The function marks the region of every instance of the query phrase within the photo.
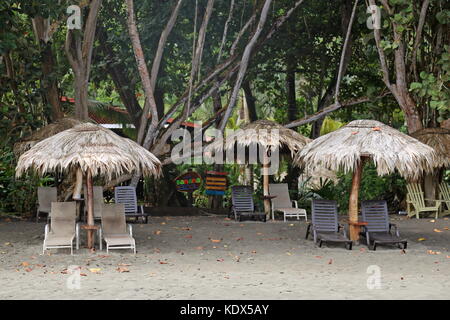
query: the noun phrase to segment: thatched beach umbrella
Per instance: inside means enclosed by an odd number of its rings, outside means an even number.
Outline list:
[[[433,148],[436,152],[437,156],[435,169],[431,174],[426,174],[424,178],[425,198],[430,199],[436,199],[437,190],[437,183],[439,180],[441,169],[450,167],[450,129],[439,127],[437,128],[428,128],[417,131],[411,134],[411,136]]]
[[[436,152],[436,167],[450,167],[450,129],[438,127],[439,128],[428,128],[417,131],[411,134],[411,136],[433,148]]]
[[[226,138],[225,143],[213,143],[212,149],[220,151],[225,150],[228,152],[236,150],[234,148],[257,146],[262,147],[265,151],[263,154],[263,177],[264,205],[265,213],[269,215],[270,209],[270,201],[267,197],[269,196],[269,172],[268,157],[267,153],[276,149],[283,151],[289,151],[293,155],[304,147],[311,139],[305,137],[293,130],[286,128],[275,122],[267,120],[257,120],[242,127],[229,137]]]
[[[308,168],[313,168],[317,166],[322,166],[333,171],[342,170],[346,172],[353,172],[353,176],[349,204],[349,211],[350,235],[352,240],[357,240],[359,236],[358,231],[358,196],[363,164],[367,160],[372,160],[377,169],[378,175],[390,174],[396,170],[405,178],[417,179],[424,172],[429,172],[436,163],[436,155],[433,149],[417,140],[390,127],[380,122],[371,120],[356,120],[337,130],[316,139],[305,147],[294,159],[295,164]]]
[[[68,117],[64,117],[53,122],[43,127],[38,129],[22,139],[14,145],[14,154],[18,157],[28,150],[37,143],[58,133],[71,128],[82,123],[81,121],[73,118]]]
[[[144,176],[159,175],[161,171],[161,163],[154,155],[130,139],[123,138],[111,131],[95,124],[85,123],[59,133],[38,143],[20,157],[16,169],[16,176],[20,176],[29,169],[33,169],[41,175],[50,172],[70,172],[76,171],[81,172],[85,175],[87,184],[87,196],[88,226],[94,226],[93,211],[93,176],[101,176],[108,180],[126,173],[141,172]],[[92,232],[88,232],[88,247],[92,248]]]

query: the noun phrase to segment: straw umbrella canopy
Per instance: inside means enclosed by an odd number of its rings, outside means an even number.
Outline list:
[[[41,141],[58,133],[71,128],[75,126],[84,123],[79,120],[72,118],[68,117],[64,117],[53,122],[35,131],[30,135],[22,139],[14,145],[14,152],[17,158],[37,143]]]
[[[108,180],[126,173],[141,173],[145,176],[159,176],[161,172],[161,163],[154,155],[130,139],[123,138],[110,130],[91,123],[84,123],[54,135],[36,144],[29,150],[20,156],[16,169],[16,176],[20,176],[30,169],[34,169],[40,175],[51,172],[64,172],[77,171],[86,176],[87,192],[88,226],[94,226],[93,213],[93,176],[101,176]],[[88,232],[88,247],[92,247],[92,232]]]
[[[437,167],[450,167],[450,129],[439,127],[437,128],[428,128],[417,131],[411,134],[411,136],[433,148],[436,152],[437,157],[436,162]]]
[[[286,128],[275,122],[267,120],[257,120],[243,126],[230,136],[226,138],[225,143],[219,141],[215,142],[211,145],[211,149],[218,151],[224,150],[228,152],[233,151],[237,148],[241,147],[259,146],[264,148],[263,158],[263,179],[264,201],[264,208],[267,215],[270,211],[269,186],[268,152],[272,151],[276,149],[284,151],[286,150],[290,152],[292,156],[312,140],[305,137],[293,130]]]
[[[313,168],[317,166],[322,166],[333,171],[342,170],[346,172],[353,172],[352,185],[350,195],[349,210],[350,235],[352,240],[358,240],[358,196],[363,164],[367,160],[371,160],[377,168],[378,175],[390,174],[396,170],[405,178],[417,179],[425,172],[429,172],[436,164],[436,153],[432,148],[411,137],[380,122],[371,120],[355,120],[337,130],[316,139],[305,147],[294,159],[295,164],[308,168]]]
[[[436,199],[438,182],[443,168],[447,168],[450,167],[450,129],[440,127],[436,128],[428,128],[417,131],[411,134],[411,136],[428,145],[434,149],[437,155],[436,168],[432,173],[426,174],[424,178],[425,198],[428,199]]]

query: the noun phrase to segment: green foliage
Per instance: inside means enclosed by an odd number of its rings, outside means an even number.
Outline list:
[[[360,186],[359,201],[368,200],[374,200],[383,199],[388,201],[388,207],[392,210],[398,211],[401,202],[405,197],[405,180],[396,174],[380,177],[377,175],[376,168],[371,164],[367,164],[364,168]],[[348,204],[349,200],[352,177],[351,173],[345,174],[338,174],[339,182],[335,185],[330,181],[317,190],[312,190],[323,199],[337,200],[339,207],[339,212],[346,213],[348,209]]]

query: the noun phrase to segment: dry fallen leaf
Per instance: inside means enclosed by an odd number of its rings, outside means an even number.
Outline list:
[[[154,232],[154,234],[159,235],[162,233],[160,232],[162,231],[158,230]]]
[[[99,273],[101,270],[101,268],[89,268],[88,270],[92,273]]]
[[[425,238],[421,237],[423,238],[419,238],[416,240],[420,241],[424,241],[427,239]]]
[[[333,259],[330,259],[328,262],[329,266],[330,265],[333,263]]]
[[[22,261],[21,266],[26,267],[30,265],[28,262],[23,262]]]
[[[217,259],[218,262],[223,262],[224,260],[222,257],[221,259]]]
[[[442,253],[438,251],[428,250],[428,252],[427,250],[428,254],[435,255],[439,255]]]
[[[128,268],[124,267],[119,267],[115,270],[118,271],[119,273],[130,272]]]
[[[223,240],[219,239],[211,239],[210,238],[211,242],[215,243],[219,243]]]
[[[443,232],[443,231],[436,228],[432,231],[439,233]]]
[[[189,239],[192,238],[192,235],[187,235],[183,237]]]
[[[205,248],[203,246],[199,246],[194,249],[198,250],[202,250]]]

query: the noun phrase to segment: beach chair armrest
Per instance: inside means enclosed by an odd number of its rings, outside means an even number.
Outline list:
[[[139,205],[140,209],[142,214],[144,214],[144,210],[143,205]]]
[[[294,203],[294,208],[298,208],[298,201],[296,200],[292,200],[293,205]]]
[[[49,232],[50,228],[50,226],[51,225],[47,224],[46,223],[44,232],[44,236],[46,239]]]
[[[130,224],[126,225],[128,226],[128,231],[131,237],[132,235],[133,237],[132,226],[131,224]]]

